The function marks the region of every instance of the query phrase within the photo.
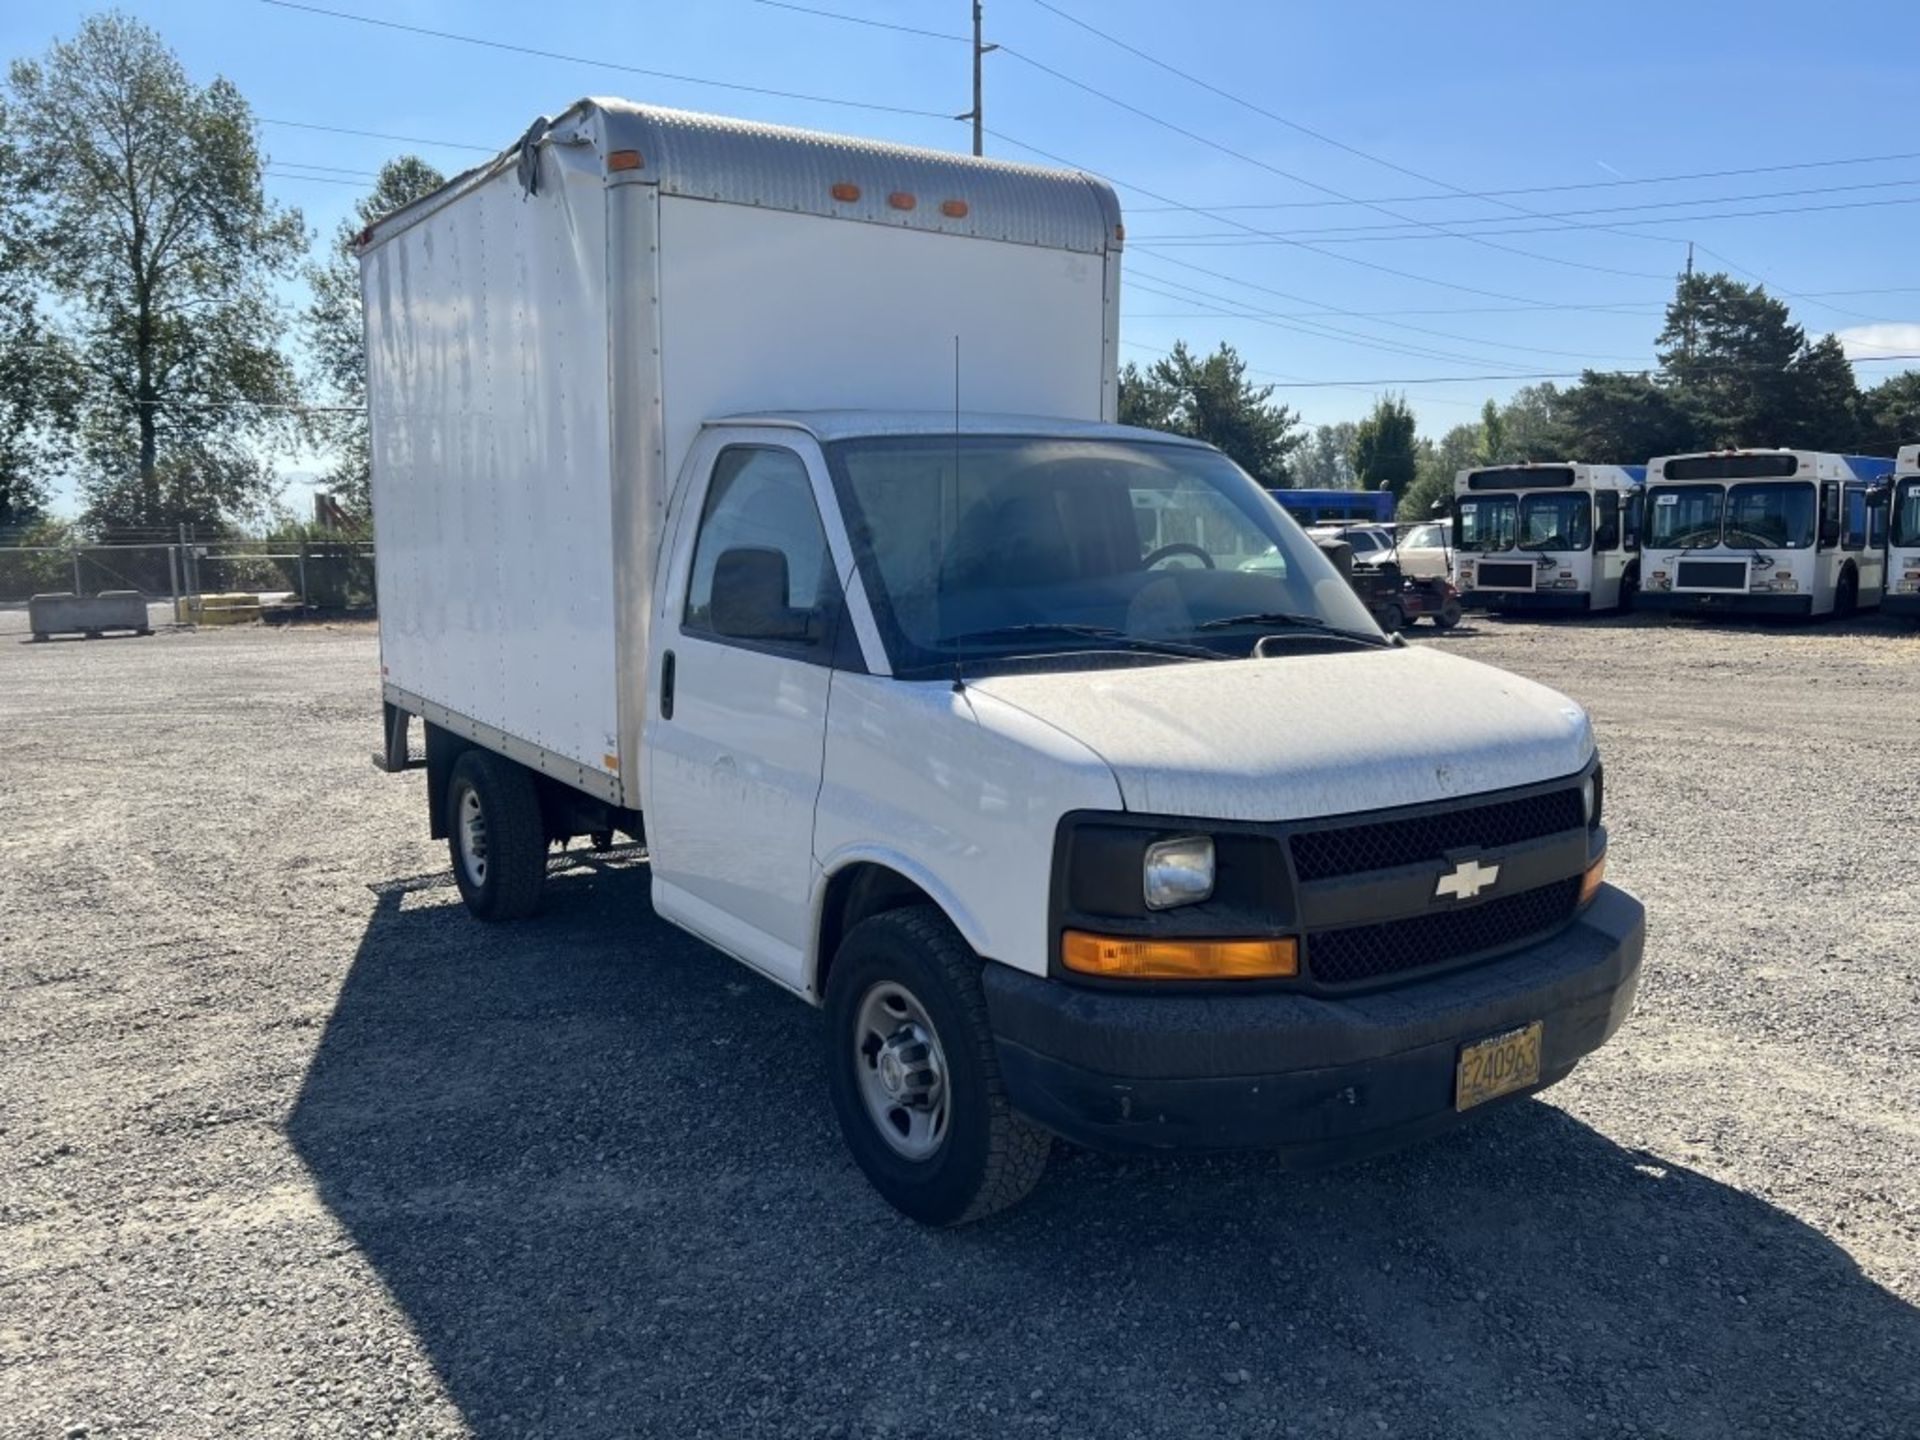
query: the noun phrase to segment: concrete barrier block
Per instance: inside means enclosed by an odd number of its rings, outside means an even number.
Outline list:
[[[29,599],[29,624],[34,638],[41,639],[53,634],[72,633],[95,635],[108,630],[127,630],[145,634],[150,629],[145,597],[136,591],[109,591],[89,597],[66,592],[35,595]]]

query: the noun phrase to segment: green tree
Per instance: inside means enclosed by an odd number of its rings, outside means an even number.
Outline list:
[[[1558,393],[1555,408],[1565,459],[1599,463],[1638,464],[1653,456],[1701,448],[1707,432],[1683,392],[1648,376],[1587,371],[1578,384]]]
[[[1417,465],[1415,438],[1416,424],[1414,415],[1403,397],[1387,395],[1380,398],[1371,414],[1357,426],[1350,460],[1359,486],[1364,489],[1386,488],[1399,500],[1414,482]]]
[[[1845,453],[1853,450],[1859,442],[1861,398],[1853,368],[1836,336],[1827,335],[1803,349],[1788,368],[1794,396],[1794,411],[1787,436],[1778,443],[1804,448]]]
[[[446,177],[426,162],[409,154],[384,163],[371,192],[356,202],[354,217],[340,223],[326,261],[308,267],[307,275],[313,298],[303,316],[303,331],[329,409],[315,412],[309,422],[311,438],[336,456],[322,480],[351,515],[370,517],[370,442],[366,412],[366,364],[356,239],[366,226],[443,186]]]
[[[1859,411],[1861,426],[1858,442],[1863,452],[1891,457],[1902,445],[1920,443],[1920,371],[1908,371],[1890,377],[1861,396]]]
[[[1473,448],[1474,464],[1493,465],[1505,462],[1508,458],[1508,442],[1504,411],[1490,397],[1483,406],[1480,424]],[[1456,427],[1456,430],[1471,430],[1472,427]]]
[[[1488,461],[1487,417],[1498,413],[1493,402],[1488,401],[1481,424],[1466,423],[1452,428],[1437,442],[1421,439],[1416,446],[1416,477],[1398,503],[1396,517],[1404,523],[1428,519],[1435,513],[1435,506],[1451,495],[1458,471],[1486,463],[1499,463]]]
[[[273,492],[273,472],[264,452],[293,438],[294,374],[278,345],[286,324],[271,283],[295,271],[305,240],[301,217],[266,200],[254,115],[235,87],[222,78],[197,87],[154,30],[118,11],[85,18],[73,40],[54,43],[43,60],[14,62],[8,84],[26,225],[42,279],[75,320],[72,343],[88,379],[78,421],[86,465],[81,484],[95,525],[163,527],[183,519],[211,525],[255,509]]]
[[[1490,463],[1497,464],[1562,459],[1568,455],[1557,414],[1561,393],[1551,381],[1519,388],[1500,410],[1502,435],[1497,454],[1490,451]]]
[[[1274,387],[1253,385],[1246,378],[1246,365],[1231,346],[1224,344],[1204,359],[1196,358],[1183,342],[1177,341],[1170,352],[1142,373],[1130,364],[1121,376],[1121,415],[1127,423],[1143,424],[1200,439],[1217,446],[1264,485],[1288,484],[1288,458],[1304,441],[1297,416],[1289,407],[1271,402]]]
[[[1348,489],[1356,488],[1351,459],[1352,442],[1358,425],[1351,420],[1315,426],[1289,460],[1290,484],[1303,488]]]

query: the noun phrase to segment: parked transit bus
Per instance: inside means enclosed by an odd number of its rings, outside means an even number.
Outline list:
[[[1903,447],[1899,452],[1893,478],[1888,544],[1884,609],[1889,614],[1920,618],[1920,443]]]
[[[1301,525],[1359,523],[1390,523],[1394,517],[1394,497],[1389,491],[1322,488],[1275,488],[1268,491]]]
[[[1881,603],[1886,561],[1885,481],[1894,469],[1892,459],[1775,449],[1741,449],[1657,458],[1649,463],[1641,603],[1657,610],[1800,616],[1845,615]]]
[[[1645,467],[1586,463],[1529,463],[1461,470],[1456,477],[1454,507],[1454,581],[1466,605],[1505,610],[1604,611],[1631,606],[1636,587]]]

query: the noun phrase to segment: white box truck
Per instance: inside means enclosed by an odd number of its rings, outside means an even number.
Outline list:
[[[954,1224],[1011,1203],[1038,1179],[1052,1135],[1115,1149],[1265,1145],[1306,1166],[1397,1145],[1559,1080],[1618,1028],[1633,1002],[1642,945],[1642,907],[1605,881],[1601,772],[1588,717],[1565,697],[1506,673],[1385,637],[1332,566],[1257,483],[1211,446],[1114,424],[1121,219],[1111,189],[1093,177],[591,99],[535,126],[502,156],[370,228],[362,242],[388,768],[407,767],[411,717],[424,721],[429,821],[476,916],[504,921],[536,907],[552,843],[624,830],[646,842],[655,911],[822,1009],[831,1099],[853,1156],[889,1201],[926,1222]]]

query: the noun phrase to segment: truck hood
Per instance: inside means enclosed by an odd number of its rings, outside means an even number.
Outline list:
[[[984,677],[967,684],[1077,739],[1109,764],[1129,811],[1200,818],[1269,821],[1302,819],[1437,801],[1558,778],[1581,770],[1594,750],[1587,714],[1566,696],[1507,672],[1423,646],[1332,654],[1313,652],[1275,658],[1145,665],[1123,669]]]

